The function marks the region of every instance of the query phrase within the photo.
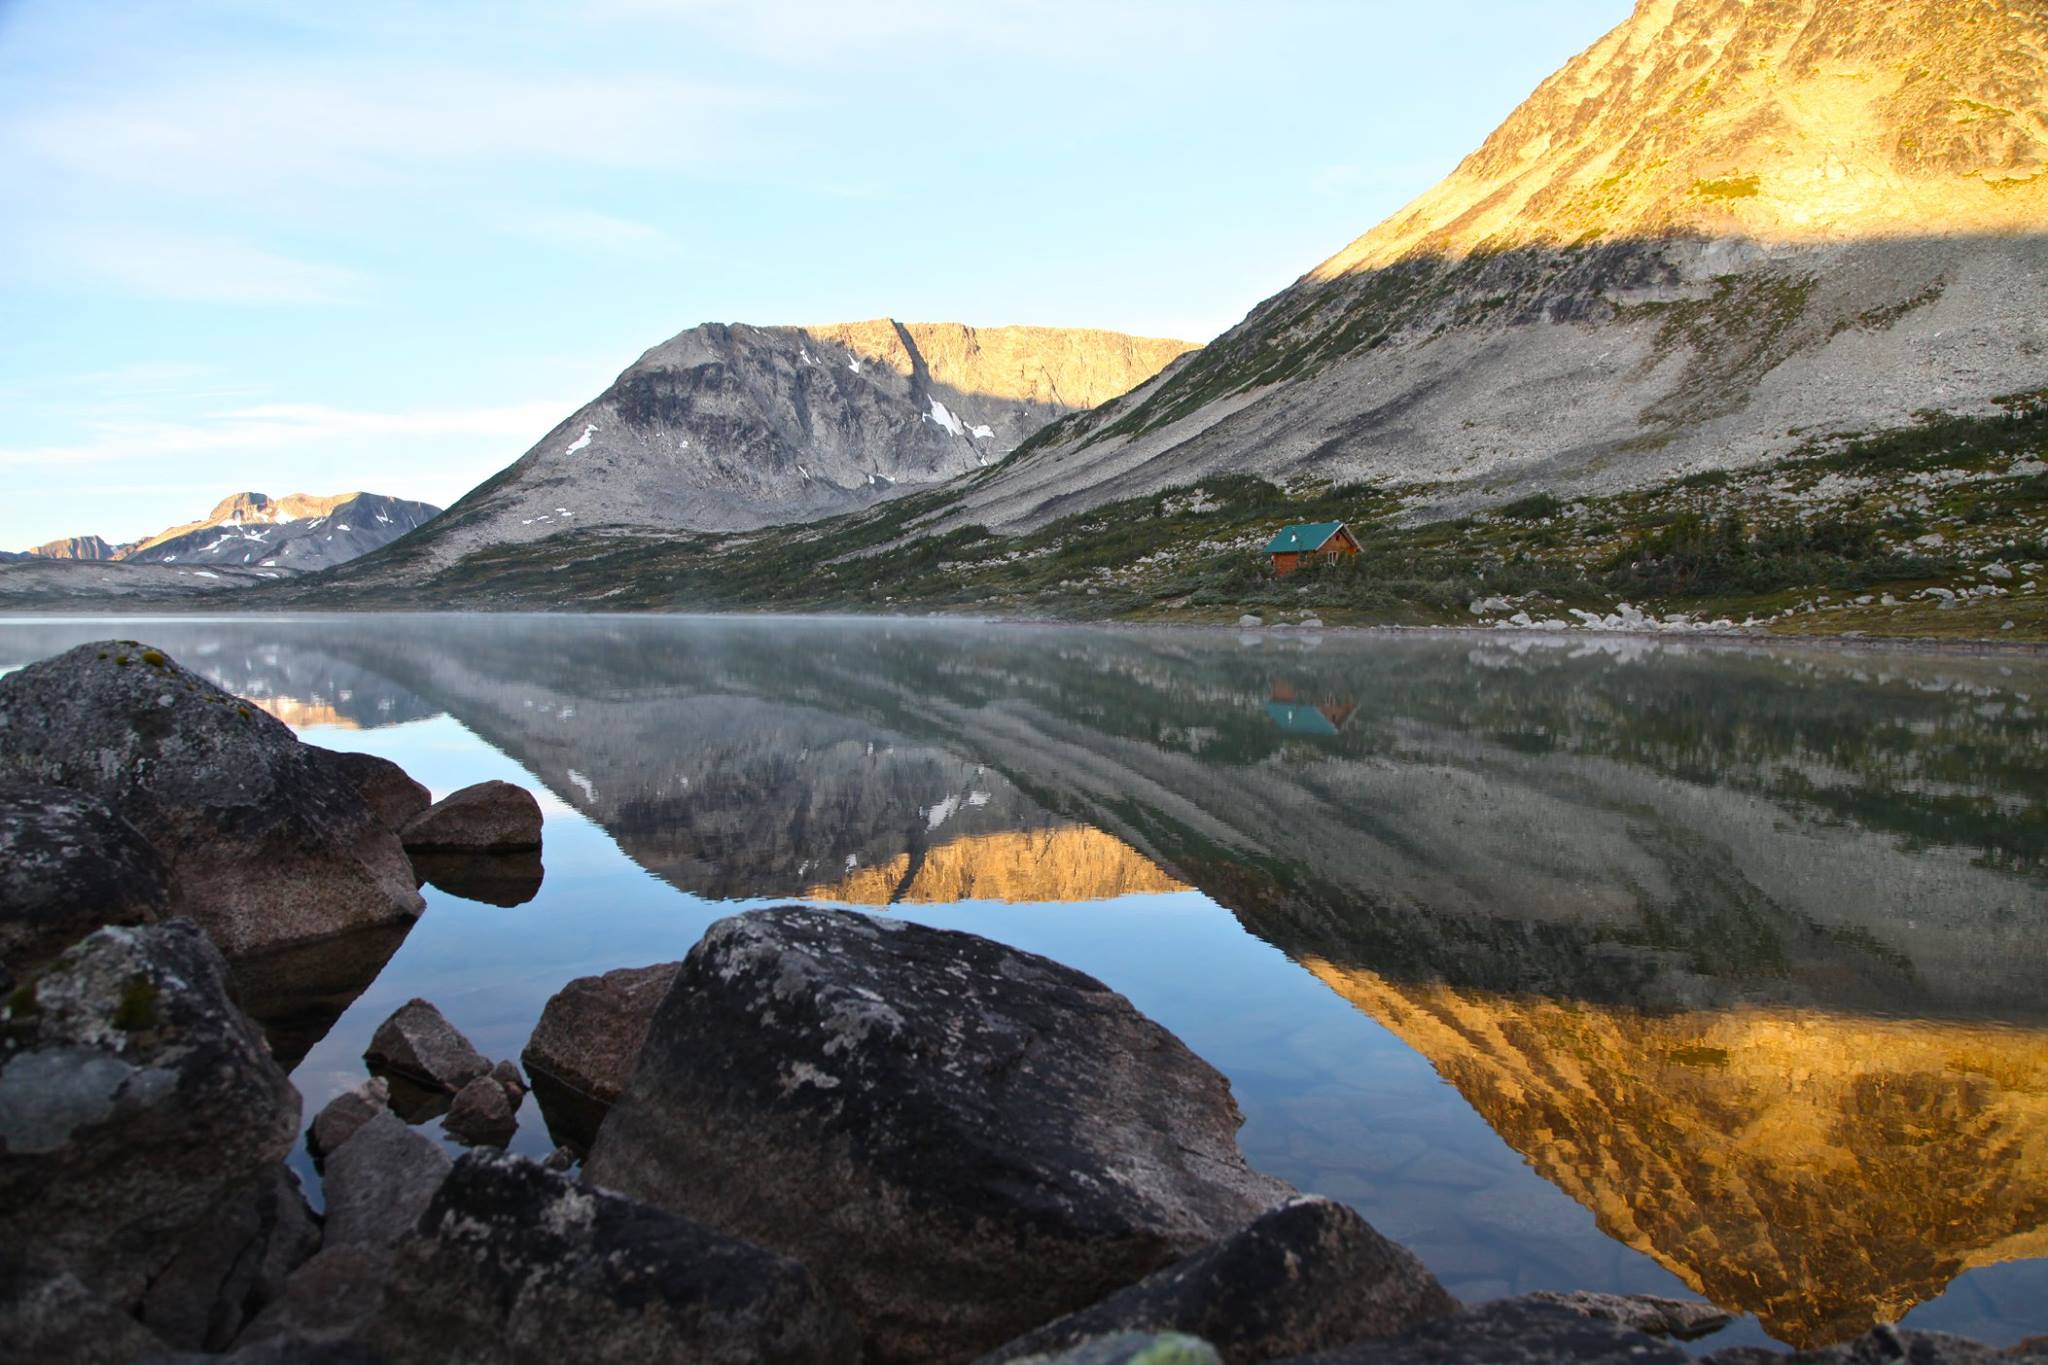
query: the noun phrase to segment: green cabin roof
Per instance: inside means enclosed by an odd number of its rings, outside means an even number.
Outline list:
[[[1264,553],[1312,553],[1320,548],[1345,525],[1340,521],[1291,525],[1278,531],[1264,549]]]

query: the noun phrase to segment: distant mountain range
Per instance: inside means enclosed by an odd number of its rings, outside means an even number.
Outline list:
[[[96,534],[53,541],[29,553],[50,560],[101,561],[302,572],[334,567],[388,543],[439,515],[440,509],[424,503],[357,491],[321,497],[294,493],[280,498],[246,491],[223,499],[203,518],[177,525],[133,544],[111,545]]]

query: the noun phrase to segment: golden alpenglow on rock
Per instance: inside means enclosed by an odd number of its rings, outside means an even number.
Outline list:
[[[1398,981],[1308,957],[1301,965],[1417,1050],[1538,1172],[1592,1212],[1604,1232],[1651,1256],[1719,1306],[1754,1313],[1772,1336],[1799,1347],[1828,1345],[1897,1319],[1971,1268],[2048,1255],[2048,1031],[1978,1022],[1897,1020],[1771,1007],[1665,1013]]]
[[[1317,268],[1316,279],[1383,266],[1416,252],[1455,256],[1532,244],[1573,245],[1610,237],[1742,236],[1766,243],[2039,230],[2048,209],[2048,11],[2006,0],[1918,0],[1910,5],[1841,0],[1641,0],[1633,17],[1548,80],[1446,180]]]
[[[1071,826],[963,837],[929,850],[916,859],[906,853],[885,863],[853,870],[836,882],[819,884],[803,892],[803,899],[870,905],[986,900],[1054,903],[1096,901],[1136,894],[1181,892],[1189,889],[1121,840],[1089,826]]]

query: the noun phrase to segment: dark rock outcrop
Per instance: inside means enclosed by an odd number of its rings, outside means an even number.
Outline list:
[[[391,760],[365,753],[342,751],[325,751],[330,753],[329,766],[349,780],[381,823],[394,832],[400,830],[432,805],[431,792]]]
[[[226,1348],[253,1314],[280,1296],[289,1274],[319,1249],[322,1235],[291,1173],[275,1165],[224,1199],[182,1245],[167,1267],[150,1284],[141,1302],[141,1319],[167,1344],[188,1349],[216,1351]]]
[[[42,963],[100,926],[153,923],[167,915],[170,900],[162,858],[140,833],[96,796],[46,785],[0,780],[0,958],[17,971]]]
[[[541,848],[543,819],[538,803],[530,793],[511,783],[493,780],[458,789],[410,821],[401,832],[406,849],[418,852],[501,853]]]
[[[517,1130],[516,1108],[517,1102],[494,1074],[485,1074],[469,1082],[456,1095],[443,1124],[446,1130],[465,1145],[503,1147]]]
[[[0,1359],[23,1362],[63,1362],[67,1365],[123,1365],[162,1352],[164,1343],[134,1318],[91,1291],[74,1276],[39,1263],[18,1247],[0,1248]]]
[[[1649,1295],[1625,1295],[1580,1291],[1539,1291],[1523,1296],[1528,1301],[1553,1303],[1592,1317],[1602,1318],[1650,1335],[1689,1340],[1711,1334],[1733,1321],[1735,1315],[1706,1302]]]
[[[1296,1365],[1482,1365],[1686,1365],[1690,1357],[1680,1348],[1602,1318],[1591,1317],[1558,1304],[1524,1299],[1502,1299],[1431,1321],[1397,1338],[1363,1341],[1320,1353],[1292,1358]]]
[[[2048,1338],[2034,1337],[2003,1350],[1968,1339],[1943,1333],[1879,1326],[1856,1338],[1829,1347],[1785,1353],[1758,1346],[1734,1347],[1701,1357],[1702,1365],[1955,1365],[2043,1365],[2048,1362]]]
[[[458,1162],[394,1263],[384,1309],[371,1340],[395,1361],[492,1360],[674,1360],[849,1363],[858,1358],[857,1338],[850,1324],[801,1265],[683,1219],[547,1171],[531,1160],[474,1152]]]
[[[860,1322],[876,1359],[943,1359],[990,1349],[1058,1315],[1081,1308],[1236,1229],[1292,1191],[1246,1167],[1234,1138],[1241,1119],[1225,1079],[1101,982],[1041,957],[970,935],[844,912],[778,908],[719,920],[690,953],[658,1010],[624,1096],[603,1123],[586,1168],[589,1179],[803,1260]]]
[[[378,1114],[389,1111],[390,1091],[388,1082],[383,1077],[371,1077],[351,1090],[338,1094],[324,1106],[310,1126],[307,1136],[308,1148],[317,1159],[335,1151],[366,1123]]]
[[[364,1342],[382,1313],[391,1269],[391,1252],[386,1247],[329,1243],[297,1270],[287,1281],[283,1295],[258,1314],[237,1341],[238,1351],[228,1359],[270,1359],[257,1352],[274,1352],[282,1363],[323,1359],[322,1352],[351,1351],[368,1360],[382,1361],[385,1357]]]
[[[489,1072],[492,1066],[430,1001],[415,998],[399,1008],[377,1028],[363,1057],[374,1070],[391,1073],[425,1087],[453,1095],[472,1080]]]
[[[104,928],[83,940],[9,998],[0,1032],[0,1245],[32,1245],[42,1259],[120,1307],[132,1307],[193,1237],[214,1235],[223,1210],[275,1167],[297,1139],[301,1100],[251,1024],[227,998],[222,958],[197,926],[177,920],[157,926]]]
[[[1017,1365],[1222,1365],[1223,1358],[1212,1345],[1198,1338],[1175,1333],[1154,1333],[1130,1331],[1092,1339],[1049,1353],[1020,1358]]]
[[[403,849],[325,752],[300,743],[286,726],[141,643],[110,641],[83,645],[0,678],[0,773],[98,795],[148,839],[167,864],[171,912],[194,918],[230,958],[414,917],[422,908]]]
[[[1229,1362],[1263,1361],[1328,1349],[1364,1339],[1389,1337],[1458,1310],[1459,1305],[1411,1252],[1383,1237],[1352,1209],[1328,1199],[1305,1197],[1287,1202],[1215,1244],[1090,1306],[1031,1332],[982,1358],[986,1365],[1067,1350],[1095,1338],[1128,1331],[1185,1333],[1206,1340]]]
[[[431,884],[439,890],[458,897],[505,908],[526,904],[539,894],[546,872],[538,850],[491,853],[473,853],[418,850],[411,857],[418,884]]]
[[[327,1217],[324,1246],[391,1246],[411,1230],[450,1170],[451,1160],[438,1144],[387,1111],[374,1115],[326,1158],[324,1173]]]
[[[607,1111],[618,1099],[636,1063],[654,1013],[675,978],[680,962],[624,969],[571,980],[549,999],[521,1056],[550,1131],[559,1140],[587,1151]]]

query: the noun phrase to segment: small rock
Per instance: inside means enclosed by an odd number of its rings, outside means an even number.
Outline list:
[[[1090,1339],[1123,1330],[1188,1333],[1207,1340],[1232,1362],[1264,1361],[1392,1335],[1458,1310],[1459,1304],[1411,1252],[1383,1237],[1351,1208],[1327,1199],[1307,1197],[1291,1200],[1215,1244],[1084,1309],[1034,1330],[981,1359],[987,1365],[1070,1349]]]
[[[623,1096],[604,1121],[585,1169],[590,1180],[803,1260],[864,1327],[876,1359],[958,1358],[991,1349],[1052,1318],[1076,1310],[1235,1230],[1293,1191],[1246,1166],[1235,1139],[1242,1118],[1222,1076],[1101,982],[1048,959],[971,935],[841,911],[783,907],[719,920],[691,951],[658,1009]]]
[[[682,964],[668,963],[638,968],[625,968],[568,982],[549,999],[521,1056],[550,1131],[558,1140],[587,1151],[606,1113],[619,1097],[638,1057],[654,1014]]]
[[[328,1207],[324,1246],[389,1247],[410,1231],[448,1173],[452,1161],[438,1143],[404,1124],[394,1113],[375,1114],[325,1159],[324,1190]]]
[[[323,938],[352,930],[410,920],[424,908],[399,839],[379,822],[352,783],[332,765],[333,753],[302,744],[284,724],[172,662],[164,653],[134,641],[90,643],[0,677],[0,728],[7,732],[0,768],[16,778],[92,793],[102,799],[154,846],[167,868],[171,913],[195,919],[230,959]]]
[[[168,879],[162,859],[145,837],[103,801],[90,794],[26,782],[0,781],[0,958],[18,971],[44,963],[101,926],[155,923],[169,913]]]
[[[859,1356],[857,1334],[800,1264],[683,1219],[554,1173],[524,1158],[478,1152],[463,1157],[419,1221],[419,1234],[399,1249],[371,1341],[399,1361],[455,1360],[760,1361],[789,1365],[851,1365]]]
[[[1263,625],[1262,617],[1250,614],[1243,614],[1238,618],[1237,625],[1240,629],[1256,629]]]
[[[401,836],[408,851],[503,852],[541,848],[543,818],[537,802],[529,792],[513,784],[494,780],[461,789],[436,803],[405,826]]]
[[[526,1092],[527,1086],[517,1064],[507,1059],[498,1062],[494,1065],[490,1074],[504,1089],[509,1099],[515,1106]]]
[[[432,798],[429,789],[412,778],[396,762],[370,754],[340,751],[322,751],[329,754],[328,766],[349,781],[385,828],[396,832],[431,806]]]
[[[1303,619],[1300,623],[1300,627],[1304,629],[1317,630],[1324,628],[1324,622],[1319,618],[1312,615]]]
[[[442,1124],[448,1132],[466,1145],[503,1147],[517,1130],[517,1122],[513,1103],[504,1085],[493,1075],[486,1074],[471,1081],[458,1092]]]
[[[1734,1320],[1735,1315],[1702,1301],[1690,1301],[1650,1295],[1618,1295],[1586,1291],[1564,1292],[1541,1291],[1522,1296],[1529,1301],[1554,1303],[1588,1316],[1605,1319],[1650,1335],[1690,1340],[1715,1332]]]
[[[379,1113],[388,1112],[390,1105],[390,1089],[387,1081],[380,1077],[371,1077],[352,1089],[334,1097],[316,1117],[308,1132],[308,1148],[317,1159],[337,1149],[365,1123]]]
[[[363,1058],[373,1069],[392,1072],[425,1086],[453,1094],[475,1078],[487,1074],[492,1066],[430,1002],[415,997],[388,1017],[375,1032]]]
[[[1432,1321],[1392,1339],[1363,1341],[1313,1355],[1292,1358],[1297,1365],[1448,1365],[1454,1362],[1493,1363],[1500,1365],[1688,1365],[1690,1357],[1680,1348],[1603,1319],[1590,1317],[1557,1304],[1504,1298]]]
[[[132,1308],[191,1238],[209,1235],[224,1204],[280,1163],[299,1136],[300,1099],[253,1026],[227,997],[224,961],[202,931],[186,920],[157,925],[104,928],[87,937],[8,999],[0,1032],[0,1246],[33,1246],[52,1274],[69,1274],[120,1308]]]
[[[550,1171],[565,1172],[575,1167],[580,1159],[574,1149],[565,1145],[559,1146],[542,1161],[543,1166]]]

